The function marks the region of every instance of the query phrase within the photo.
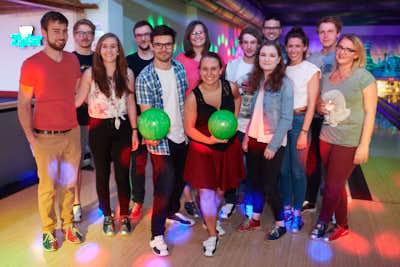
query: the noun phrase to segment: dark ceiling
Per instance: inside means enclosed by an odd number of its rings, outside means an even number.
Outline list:
[[[400,25],[400,1],[388,0],[376,0],[370,1],[366,0],[362,1],[358,0],[337,1],[321,0],[305,0],[301,1],[297,0],[288,0],[284,1],[270,0],[245,0],[265,14],[276,14],[280,16],[284,24],[292,26],[297,25],[315,25],[318,20],[324,16],[339,16],[342,20],[344,24],[348,26],[353,25]]]

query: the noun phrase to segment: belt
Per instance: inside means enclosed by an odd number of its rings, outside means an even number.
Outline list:
[[[59,131],[43,130],[35,129],[33,130],[37,133],[44,134],[63,134],[68,132],[72,130],[71,129]]]
[[[307,112],[307,107],[301,107],[303,108],[298,108],[293,110],[293,115],[301,116],[305,116],[306,110]]]

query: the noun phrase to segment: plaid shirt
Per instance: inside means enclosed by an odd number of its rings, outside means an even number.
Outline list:
[[[136,79],[135,85],[136,97],[137,104],[150,105],[155,108],[158,108],[164,110],[164,106],[162,94],[162,90],[161,83],[158,76],[154,66],[154,62],[152,62],[142,70],[139,75]],[[175,60],[172,60],[172,66],[174,70],[176,76],[178,95],[179,106],[182,117],[181,119],[183,120],[184,105],[185,97],[185,91],[188,87],[188,84],[184,67],[181,63]],[[155,146],[147,146],[148,150],[153,154],[160,155],[170,155],[167,137],[160,141],[159,145]]]

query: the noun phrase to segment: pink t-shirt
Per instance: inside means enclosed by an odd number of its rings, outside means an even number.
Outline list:
[[[188,95],[198,84],[200,80],[200,75],[199,68],[200,62],[193,59],[185,56],[183,52],[177,56],[176,60],[182,63],[183,64],[185,69],[189,87],[186,90],[186,95]]]

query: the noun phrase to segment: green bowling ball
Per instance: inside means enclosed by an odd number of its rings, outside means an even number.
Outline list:
[[[157,108],[150,108],[143,112],[140,116],[138,122],[138,129],[141,135],[146,139],[151,140],[155,140],[157,141],[165,138],[169,131],[170,127],[170,119],[166,113],[162,110]]]
[[[218,110],[211,115],[208,121],[208,128],[212,135],[218,139],[228,139],[234,136],[237,130],[238,123],[237,120],[236,116],[230,111],[226,110]]]

